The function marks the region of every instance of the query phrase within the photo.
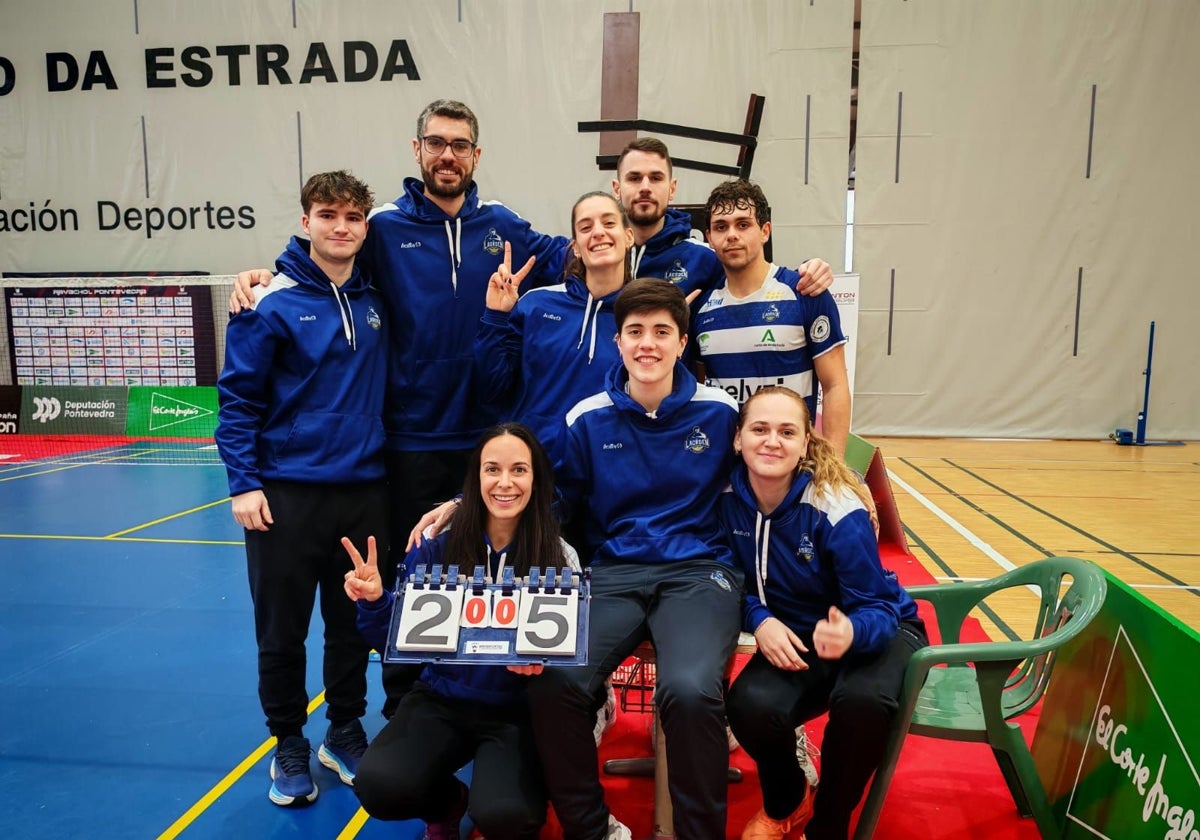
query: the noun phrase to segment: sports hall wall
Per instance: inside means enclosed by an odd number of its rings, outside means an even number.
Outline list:
[[[774,204],[775,259],[787,265],[814,254],[843,269],[855,4],[849,0],[404,0],[256,0],[0,0],[0,272],[203,271],[218,275],[270,263],[299,224],[299,184],[312,172],[348,166],[387,202],[417,169],[410,148],[419,109],[434,98],[462,98],[481,121],[480,193],[513,206],[542,231],[565,232],[573,199],[610,181],[597,167],[598,135],[578,132],[577,123],[604,117],[604,73],[630,70],[629,59],[604,66],[606,15],[637,15],[637,117],[740,133],[751,92],[767,97],[753,173]],[[1097,437],[1131,423],[1141,403],[1148,323],[1157,323],[1150,433],[1158,437],[1200,438],[1199,340],[1200,292],[1186,246],[1196,239],[1196,215],[1187,200],[1200,188],[1195,80],[1200,77],[1200,8],[1194,2],[862,0],[855,174],[855,271],[862,277],[854,428],[861,433]],[[733,147],[668,137],[674,156],[731,164]],[[677,203],[700,203],[722,176],[678,169]],[[0,359],[0,385],[12,382],[8,356]]]

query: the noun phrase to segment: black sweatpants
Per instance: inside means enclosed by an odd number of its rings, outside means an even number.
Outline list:
[[[656,646],[657,702],[666,735],[670,789],[677,835],[684,840],[724,840],[726,824],[728,746],[726,734],[722,684],[725,665],[735,646],[740,620],[741,573],[708,560],[657,564],[617,564],[593,566],[588,665],[550,668],[531,680],[529,692],[535,732],[550,795],[567,840],[601,840],[606,836],[608,812],[601,785],[593,730],[597,710],[603,702],[605,679],[647,638]]]
[[[429,823],[444,820],[458,800],[460,788],[454,772],[469,761],[474,761],[467,811],[482,834],[490,840],[521,840],[536,838],[545,819],[546,796],[526,706],[500,707],[443,697],[418,680],[401,701],[394,715],[372,742],[360,762],[353,787],[365,811],[374,818],[385,820],[421,819]]]
[[[385,450],[390,529],[393,537],[386,560],[381,559],[380,570],[384,588],[389,591],[394,587],[398,568],[403,562],[408,534],[426,512],[461,493],[471,450],[405,451]],[[383,715],[390,718],[404,695],[411,687],[421,672],[422,665],[383,664],[382,679],[385,691]]]
[[[361,717],[366,709],[366,671],[369,648],[356,626],[356,604],[344,593],[344,574],[354,566],[339,541],[343,535],[350,538],[365,558],[367,536],[373,535],[386,546],[386,490],[383,481],[363,484],[310,484],[270,481],[263,484],[274,522],[268,531],[245,531],[248,576],[254,611],[258,649],[259,695],[270,732],[279,738],[300,734],[307,719],[306,640],[317,591],[324,628],[323,677],[329,720],[337,726]]]
[[[811,634],[800,637],[811,652],[802,655],[810,669],[792,672],[776,668],[758,651],[733,683],[727,702],[728,720],[739,743],[756,762],[766,815],[783,820],[798,807],[805,793],[806,779],[795,756],[795,727],[828,711],[829,717],[821,747],[821,780],[815,799],[814,815],[805,830],[806,840],[844,840],[849,835],[849,821],[882,755],[890,722],[897,708],[905,669],[914,651],[929,644],[922,621],[902,622],[886,650],[876,656],[823,660],[814,655]]]

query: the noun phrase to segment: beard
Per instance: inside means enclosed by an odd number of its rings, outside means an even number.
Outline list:
[[[627,211],[627,216],[631,224],[640,227],[652,227],[665,217],[665,208],[661,208],[656,205],[651,208],[634,204]]]
[[[473,182],[471,171],[466,171],[456,164],[459,176],[458,181],[451,185],[447,185],[438,181],[435,171],[437,164],[422,169],[423,182],[426,190],[429,194],[440,198],[451,199],[461,196],[468,190]]]

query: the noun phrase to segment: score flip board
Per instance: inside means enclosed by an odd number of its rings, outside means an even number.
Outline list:
[[[571,665],[586,664],[591,593],[589,573],[569,569],[531,568],[526,578],[516,579],[511,568],[504,569],[500,582],[486,582],[484,566],[476,566],[470,579],[460,574],[457,565],[427,567],[419,564],[396,597],[383,661],[390,663],[430,662],[468,664],[520,664]]]

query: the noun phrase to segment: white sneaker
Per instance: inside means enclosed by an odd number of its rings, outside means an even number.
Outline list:
[[[606,836],[606,840],[632,840],[632,835],[630,829],[618,820],[610,813],[608,820],[608,827]]]
[[[598,710],[596,721],[594,725],[594,737],[596,745],[599,746],[605,732],[614,725],[617,713],[617,700],[610,677],[606,682],[606,699],[604,705]]]
[[[796,739],[796,754],[800,767],[803,771],[810,786],[814,788],[818,786],[819,780],[818,771],[813,759],[820,756],[820,751],[809,742],[805,726],[801,725],[795,729]]]

